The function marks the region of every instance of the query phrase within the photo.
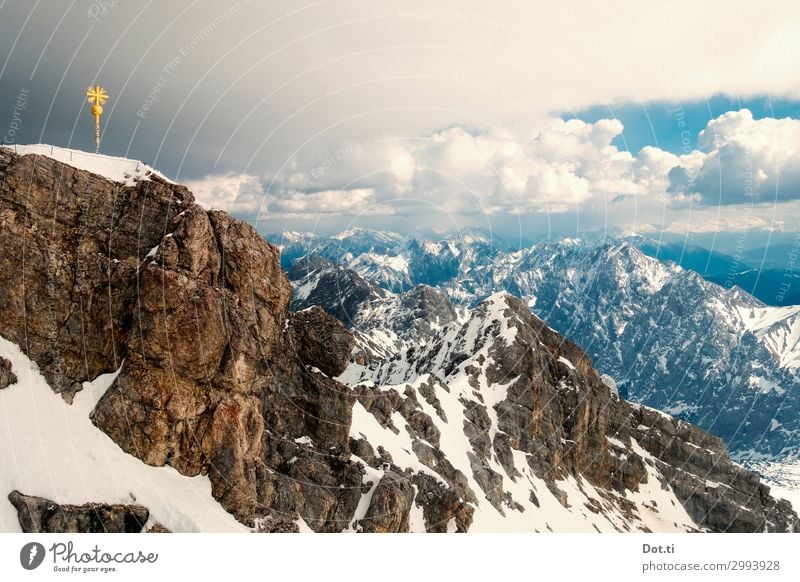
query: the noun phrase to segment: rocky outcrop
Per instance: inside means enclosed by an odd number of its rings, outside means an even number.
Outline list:
[[[646,407],[635,407],[632,425],[637,426],[631,433],[653,457],[659,471],[698,524],[713,531],[757,532],[766,531],[780,532],[800,530],[800,522],[788,501],[772,498],[770,488],[761,482],[756,474],[731,461],[721,440],[686,422],[678,420]]]
[[[344,323],[348,328],[352,327],[361,307],[365,302],[386,296],[387,292],[376,285],[368,282],[355,272],[315,254],[298,258],[287,271],[288,276],[297,289],[292,302],[292,310],[301,311],[307,307],[316,306],[322,307],[327,313]]]
[[[413,487],[406,476],[390,472],[386,472],[374,490],[364,521],[357,524],[361,531],[369,533],[401,533],[409,531],[409,515],[415,495]]]
[[[126,360],[117,379],[98,404],[93,414],[93,422],[127,451],[152,465],[170,464],[185,475],[210,474],[215,497],[241,520],[253,520],[258,502],[256,480],[262,461],[264,424],[260,397],[272,376],[271,363],[282,334],[283,321],[290,294],[288,283],[277,264],[277,253],[260,239],[254,229],[220,212],[208,212],[192,204],[168,225],[169,231],[157,249],[139,270],[139,290],[132,331],[125,347]]]
[[[17,382],[17,378],[13,371],[11,362],[5,358],[0,357],[0,389],[3,389]]]
[[[20,524],[24,533],[141,533],[149,520],[149,510],[143,506],[135,505],[87,503],[82,505],[60,505],[50,500],[40,497],[24,495],[18,491],[13,491],[7,497],[17,510]]]
[[[0,334],[26,348],[54,389],[69,402],[84,382],[104,372],[120,372],[91,415],[94,423],[126,451],[151,465],[169,465],[186,475],[208,474],[215,498],[241,521],[269,531],[296,531],[299,512],[328,529],[336,511],[327,514],[314,487],[335,491],[328,506],[347,507],[339,498],[339,485],[361,487],[359,468],[349,461],[348,438],[351,398],[349,389],[324,374],[343,371],[353,339],[341,324],[318,310],[289,317],[291,286],[280,267],[278,253],[252,227],[222,212],[202,210],[187,189],[153,177],[128,187],[41,156],[18,156],[1,148],[0,228]],[[307,450],[313,465],[291,461]],[[309,440],[301,446],[292,440],[302,436]],[[348,523],[351,516],[342,515],[338,522]],[[310,474],[301,479],[296,475],[303,469]]]
[[[135,305],[139,263],[161,241],[173,219],[194,200],[185,187],[166,183],[156,177],[127,187],[43,156],[18,156],[3,147],[0,151],[0,249],[0,335],[24,347],[27,354],[37,363],[53,389],[69,402],[84,381],[118,369],[123,358]]]
[[[315,306],[293,314],[289,326],[289,344],[301,362],[310,366],[316,366],[325,374],[329,376],[337,376],[344,372],[349,362],[349,355],[355,343],[352,334],[347,331],[339,321],[328,316],[320,307]]]

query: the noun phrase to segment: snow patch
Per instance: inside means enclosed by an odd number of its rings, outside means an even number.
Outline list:
[[[92,424],[88,415],[119,373],[105,374],[85,384],[70,406],[53,392],[38,369],[15,344],[0,336],[0,354],[11,361],[18,383],[0,391],[0,496],[0,532],[21,532],[16,511],[6,497],[14,489],[28,495],[41,496],[60,504],[108,503],[141,504],[150,510],[152,518],[174,532],[245,532],[249,530],[223,509],[212,496],[210,480],[205,476],[185,477],[170,467],[152,467],[126,453],[104,433]]]
[[[38,155],[47,157],[81,170],[85,170],[126,186],[134,186],[137,181],[148,180],[154,175],[169,183],[174,183],[159,172],[137,160],[92,153],[82,151],[43,144],[35,144],[31,145],[0,146],[14,151],[20,155]]]

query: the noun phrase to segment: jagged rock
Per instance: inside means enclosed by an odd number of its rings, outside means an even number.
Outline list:
[[[17,378],[13,371],[11,362],[5,358],[0,357],[0,389],[3,389],[17,382]]]
[[[464,501],[455,491],[432,477],[423,473],[417,473],[412,479],[419,492],[414,502],[422,506],[426,532],[431,533],[446,533],[453,523],[455,532],[464,533],[468,531],[473,519],[474,509],[473,505]]]
[[[342,457],[326,459],[317,454],[312,456],[304,455],[291,464],[290,477],[295,480],[298,492],[298,511],[309,527],[318,532],[340,532],[347,527],[358,505],[362,492],[362,478],[364,474],[363,468],[356,463]]]
[[[647,430],[638,429],[639,442],[659,459],[659,469],[697,523],[714,531],[758,532],[765,531],[800,531],[800,525],[788,501],[774,499],[769,494],[769,488],[760,482],[757,475],[730,461],[721,440],[686,422],[671,418],[654,410],[639,406],[635,416],[638,427],[648,427]]]
[[[143,506],[133,505],[88,503],[81,505],[61,505],[45,498],[25,495],[15,490],[10,493],[8,498],[17,510],[21,528],[24,533],[140,533],[149,519],[149,510]]]
[[[353,336],[344,327],[341,322],[333,318],[320,308],[315,306],[291,315],[289,322],[289,334],[290,344],[302,363],[315,366],[325,374],[333,377],[341,374],[347,368],[349,357],[355,342]]]
[[[206,212],[194,204],[172,221],[170,230],[151,260],[140,268],[138,308],[125,362],[117,379],[97,405],[91,419],[127,451],[154,465],[170,464],[186,475],[209,473],[215,497],[238,518],[252,524],[258,504],[256,477],[262,454],[263,415],[260,397],[271,377],[270,361],[281,336],[282,323],[289,299],[289,285],[278,265],[277,252],[266,244],[252,228],[218,212]]]
[[[18,156],[3,147],[0,151],[0,171],[4,174],[0,194],[0,308],[0,334],[19,345],[25,345],[27,354],[37,363],[53,389],[69,402],[83,382],[119,368],[130,328],[129,322],[136,300],[136,279],[138,262],[162,239],[174,217],[194,201],[186,187],[165,183],[156,177],[127,187],[43,156]]]
[[[370,466],[375,467],[380,466],[377,457],[373,448],[369,441],[364,438],[355,439],[351,438],[349,442],[351,451],[354,455],[363,460]]]
[[[312,368],[333,373],[344,369],[353,339],[339,323],[316,310],[287,324],[291,287],[279,264],[278,252],[250,226],[219,211],[207,211],[194,204],[189,190],[154,177],[129,187],[41,156],[19,156],[0,148],[0,168],[4,177],[0,193],[0,333],[12,341],[29,346],[29,356],[39,365],[53,388],[69,402],[82,383],[100,374],[120,370],[117,378],[97,404],[91,420],[125,450],[152,465],[170,465],[185,475],[208,474],[215,498],[241,521],[267,531],[295,531],[304,491],[280,473],[289,473],[288,459],[269,451],[275,439],[307,437],[323,452],[333,447],[348,456],[351,390]],[[352,472],[323,457],[309,482],[329,472],[335,485],[353,485]],[[338,518],[352,505],[337,494]]]
[[[312,306],[319,306],[346,326],[351,327],[362,305],[369,300],[385,297],[387,292],[377,286],[369,283],[356,273],[315,254],[297,259],[286,273],[296,288],[304,290],[294,295],[291,308],[298,312]]]
[[[318,305],[329,314],[341,320],[355,335],[357,350],[351,355],[354,361],[364,364],[374,359],[384,359],[396,353],[402,348],[433,338],[442,327],[457,320],[457,313],[447,297],[435,289],[426,285],[420,285],[394,296],[375,284],[368,282],[353,270],[314,254],[297,259],[287,273],[295,289],[292,305],[292,309],[299,312]]]
[[[309,437],[323,450],[333,449],[347,453],[349,445],[349,428],[352,416],[352,405],[355,397],[351,389],[319,373],[308,369],[288,353],[287,357],[276,363],[273,369],[275,373],[273,378],[263,395],[263,412],[266,423],[272,432],[285,438],[294,439]]]
[[[427,531],[439,531],[462,509],[487,501],[503,516],[539,509],[542,495],[550,494],[570,512],[573,496],[562,489],[570,480],[586,492],[590,486],[601,495],[583,502],[591,513],[615,512],[627,522],[622,530],[636,523],[642,512],[660,511],[653,505],[638,508],[627,495],[646,487],[669,491],[688,513],[686,528],[714,531],[798,531],[800,522],[787,503],[773,499],[755,475],[730,461],[720,440],[689,424],[620,399],[602,381],[585,354],[534,316],[524,302],[500,293],[475,309],[469,322],[443,330],[440,341],[401,354],[399,359],[380,362],[356,369],[367,382],[355,385],[360,405],[384,427],[410,434],[414,456],[444,481],[418,484],[417,502],[425,509]],[[424,400],[436,413],[425,417],[434,425],[446,422],[456,403],[462,408],[460,420],[467,460],[455,468],[448,457],[448,450],[433,441],[428,423],[413,422],[413,415]],[[532,482],[525,499],[513,496],[508,482]],[[404,395],[372,383],[395,385],[406,381]],[[438,491],[441,502],[425,504],[429,492]],[[439,414],[442,399],[449,400],[448,415]],[[531,477],[541,479],[548,491],[537,490]],[[406,421],[401,427],[397,422],[398,413]]]
[[[386,472],[375,489],[368,509],[365,518],[359,522],[360,530],[369,533],[397,533],[409,531],[409,515],[415,494],[414,489],[406,476],[390,472]]]

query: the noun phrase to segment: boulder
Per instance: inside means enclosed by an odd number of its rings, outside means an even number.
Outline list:
[[[45,498],[25,495],[15,490],[7,497],[17,510],[20,523],[23,533],[141,533],[149,518],[149,510],[140,505],[89,503],[81,505],[61,505]]]
[[[3,389],[17,382],[17,378],[13,371],[11,362],[7,358],[0,357],[0,389]]]

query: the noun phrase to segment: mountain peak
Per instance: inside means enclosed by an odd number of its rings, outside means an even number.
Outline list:
[[[173,184],[167,177],[141,162],[136,160],[83,151],[44,144],[33,144],[31,145],[4,145],[0,146],[21,156],[33,155],[45,157],[81,170],[87,171],[105,178],[111,181],[121,183],[127,186],[133,186],[137,181],[155,179]]]
[[[393,232],[384,230],[374,230],[361,227],[353,227],[349,229],[333,235],[329,238],[336,240],[343,241],[347,239],[362,238],[372,238],[384,242],[398,242],[403,240],[403,236]]]

